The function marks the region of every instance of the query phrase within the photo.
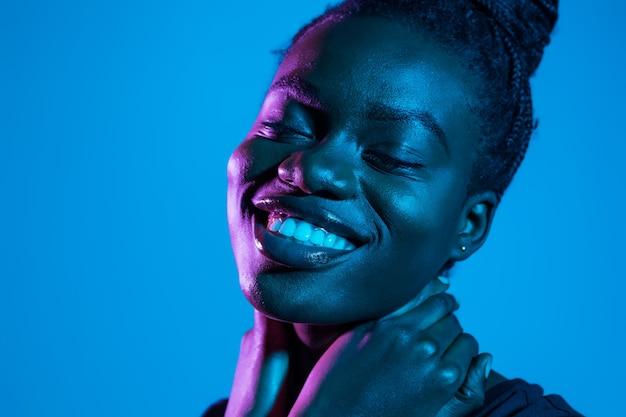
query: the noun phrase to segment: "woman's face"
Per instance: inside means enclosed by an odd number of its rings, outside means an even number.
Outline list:
[[[474,98],[473,80],[452,55],[435,43],[392,20],[360,17],[318,26],[294,45],[280,66],[251,131],[229,160],[228,217],[232,242],[244,294],[255,308],[274,318],[299,323],[326,324],[348,323],[377,318],[396,310],[412,299],[450,261],[459,258],[458,237],[467,223],[466,191],[478,135],[477,121],[469,106]]]

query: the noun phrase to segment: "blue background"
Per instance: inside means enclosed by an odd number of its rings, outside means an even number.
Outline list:
[[[252,123],[278,60],[268,51],[285,46],[296,29],[323,10],[327,1],[252,1],[212,4],[208,1],[62,1],[4,0],[0,5],[0,416],[197,416],[212,401],[228,394],[241,335],[251,324],[251,310],[239,292],[225,221],[225,160]],[[626,142],[624,124],[626,6],[621,1],[564,0],[556,33],[534,82],[536,109],[541,122],[522,168],[500,207],[489,242],[475,257],[458,267],[451,287],[462,303],[461,322],[495,358],[493,367],[507,376],[542,383],[547,391],[560,393],[585,415],[619,415],[626,371],[624,325],[624,195]]]

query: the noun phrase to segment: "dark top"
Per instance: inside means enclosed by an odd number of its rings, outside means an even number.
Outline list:
[[[552,394],[544,396],[542,388],[538,385],[528,383],[521,379],[513,379],[501,383],[486,391],[484,406],[467,417],[582,417],[582,415],[571,408],[561,396]],[[227,401],[224,399],[214,404],[201,417],[224,417]]]
[[[521,379],[511,379],[503,382],[492,387],[486,392],[485,399],[483,406],[468,416],[469,417],[584,417],[582,415],[571,408],[561,396],[553,394],[544,396],[543,389],[538,385],[534,384],[530,384]]]

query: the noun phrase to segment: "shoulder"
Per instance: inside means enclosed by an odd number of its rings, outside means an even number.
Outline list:
[[[561,396],[552,394],[550,395],[544,395],[543,389],[538,385],[534,384],[530,384],[521,379],[514,379],[501,382],[491,388],[486,392],[485,401],[483,407],[473,413],[470,417],[506,417],[510,416],[521,417],[582,417],[582,415],[571,408]]]
[[[559,395],[544,395],[543,389],[538,385],[528,383],[521,379],[503,380],[492,387],[486,392],[485,401],[482,407],[468,417],[583,417],[577,412]],[[223,417],[227,406],[227,400],[223,399],[210,406],[201,417]]]
[[[204,413],[203,413],[201,417],[224,417],[228,401],[227,399],[223,399],[211,405]]]

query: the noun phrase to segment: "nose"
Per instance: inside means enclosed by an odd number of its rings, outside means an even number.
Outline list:
[[[278,177],[284,182],[297,187],[308,194],[318,195],[327,198],[339,200],[348,199],[355,195],[358,185],[354,169],[348,157],[340,150],[325,143],[320,143],[315,147],[293,153],[278,166]]]

